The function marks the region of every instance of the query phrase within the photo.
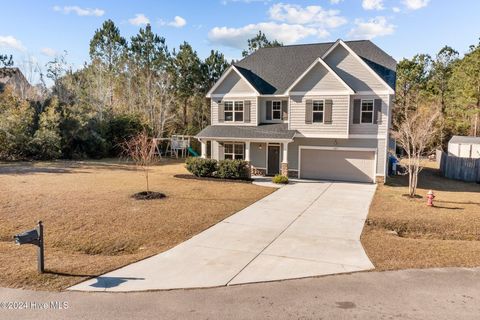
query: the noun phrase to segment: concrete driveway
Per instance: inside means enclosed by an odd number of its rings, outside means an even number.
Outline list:
[[[376,186],[371,184],[303,181],[288,185],[284,187],[183,243],[165,252],[71,287],[70,290],[93,291],[133,291],[165,289],[211,287],[343,273],[372,269],[373,265],[366,255],[360,242],[360,236]]]

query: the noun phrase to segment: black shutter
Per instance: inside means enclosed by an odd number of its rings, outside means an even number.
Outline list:
[[[224,112],[224,104],[221,100],[219,103],[218,101],[218,122],[223,123],[225,119]]]
[[[288,120],[288,102],[289,101],[285,100],[281,102],[282,106],[282,120]]]
[[[267,121],[272,120],[272,101],[266,101],[266,119]]]
[[[308,124],[312,124],[313,120],[313,101],[311,100],[306,100],[305,117],[305,123]]]
[[[354,99],[353,116],[353,123],[356,124],[360,124],[361,103],[361,100],[359,99]]]
[[[374,124],[382,124],[382,100],[380,99],[375,99],[374,102]]]
[[[251,107],[250,109],[251,103],[251,101],[249,100],[245,100],[244,103],[244,122],[249,123],[250,121]]]
[[[331,99],[327,99],[326,101],[325,99],[325,104],[324,117],[325,115],[324,123],[327,124],[332,124],[332,108],[333,102]]]

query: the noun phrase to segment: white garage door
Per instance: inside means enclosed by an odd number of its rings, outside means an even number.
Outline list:
[[[375,175],[375,151],[334,150],[308,149],[300,148],[300,178],[307,179],[319,179],[364,182],[373,182]]]

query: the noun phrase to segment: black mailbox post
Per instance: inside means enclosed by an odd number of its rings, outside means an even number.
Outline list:
[[[14,238],[16,245],[31,244],[38,246],[38,272],[43,274],[44,270],[44,251],[43,230],[43,226],[42,221],[39,221],[37,227],[37,228],[15,235]]]

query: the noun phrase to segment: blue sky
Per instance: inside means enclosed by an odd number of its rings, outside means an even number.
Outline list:
[[[177,47],[182,41],[188,41],[203,59],[213,49],[218,49],[230,59],[239,58],[248,38],[261,29],[272,39],[276,38],[287,44],[333,41],[337,39],[371,39],[384,50],[398,60],[404,57],[410,57],[419,52],[434,54],[445,44],[451,45],[461,53],[467,52],[469,45],[477,43],[480,36],[478,25],[478,13],[480,9],[480,0],[327,0],[313,1],[233,0],[189,1],[185,0],[151,1],[142,0],[128,1],[99,0],[95,1],[49,1],[4,1],[0,15],[0,53],[13,54],[17,65],[21,65],[28,61],[36,61],[42,66],[54,56],[65,49],[68,53],[68,60],[74,67],[78,67],[88,60],[88,46],[93,33],[107,19],[112,19],[118,26],[123,36],[128,39],[149,20],[154,31],[165,38],[170,48]]]

